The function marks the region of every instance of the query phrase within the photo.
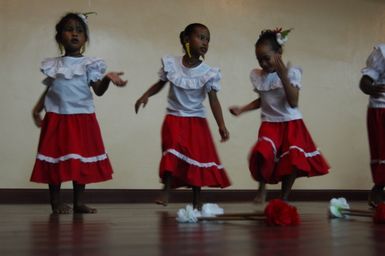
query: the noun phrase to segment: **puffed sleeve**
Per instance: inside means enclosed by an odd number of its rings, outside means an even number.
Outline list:
[[[209,75],[210,77],[206,84],[206,91],[207,93],[213,90],[217,92],[221,89],[220,81],[222,77],[221,73],[219,69],[220,68],[211,68],[210,72],[209,70]]]
[[[293,86],[297,88],[301,88],[302,86],[301,84],[302,72],[301,68],[297,67],[291,67],[293,68],[289,68],[288,73],[288,77],[290,82]]]
[[[90,59],[89,63],[87,65],[87,72],[88,82],[94,82],[102,79],[107,68],[106,64],[104,60],[99,58],[92,58],[94,59]]]
[[[385,72],[385,61],[384,57],[382,49],[381,51],[381,46],[375,46],[372,52],[369,56],[366,62],[366,67],[361,70],[362,75],[366,75],[373,79],[375,81],[377,81],[381,75]]]

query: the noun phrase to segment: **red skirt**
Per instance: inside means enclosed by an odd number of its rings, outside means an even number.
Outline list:
[[[368,135],[370,150],[370,161],[372,177],[374,184],[379,185],[385,185],[385,108],[368,108],[367,115],[367,125]]]
[[[85,184],[104,181],[112,178],[112,168],[104,147],[99,126],[95,114],[78,114],[64,115],[49,112],[45,116],[41,130],[37,156],[30,181],[41,183],[58,184],[65,181],[75,181],[81,184]]]
[[[308,177],[327,174],[329,169],[329,165],[316,147],[302,119],[285,122],[263,122],[260,128],[257,142],[252,149],[249,158],[249,168],[254,180],[274,184],[281,182],[283,177],[292,174],[295,169],[298,173],[298,176],[306,176]]]
[[[181,117],[170,115],[166,115],[162,128],[162,149],[163,155],[160,164],[159,173],[161,180],[168,171],[172,176],[172,187],[194,186],[201,187],[205,186],[216,187],[226,187],[230,185],[226,172],[219,159],[209,128],[206,118],[196,117]]]

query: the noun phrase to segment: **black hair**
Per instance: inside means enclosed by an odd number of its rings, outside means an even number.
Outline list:
[[[76,13],[67,13],[66,15],[62,17],[58,23],[56,25],[56,33],[55,38],[56,42],[60,45],[61,41],[61,35],[67,22],[70,20],[78,20],[81,25],[84,31],[86,40],[88,43],[89,41],[88,26],[82,18]]]
[[[259,46],[263,44],[269,44],[274,52],[279,52],[283,50],[281,45],[278,43],[277,38],[277,32],[276,32],[272,30],[262,30],[257,41],[255,44],[255,47]]]
[[[207,26],[203,25],[205,24],[197,23],[191,23],[183,30],[185,31],[180,32],[179,38],[180,36],[180,42],[184,48],[184,41],[185,37],[188,37],[194,32],[195,28],[200,27],[204,28],[208,30]]]

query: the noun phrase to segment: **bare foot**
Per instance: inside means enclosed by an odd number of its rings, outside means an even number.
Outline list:
[[[369,194],[368,201],[368,205],[371,207],[376,208],[378,204],[382,202],[383,198],[382,197],[383,191],[382,187],[377,187],[375,184],[371,190]]]
[[[267,195],[266,188],[266,184],[261,182],[260,181],[259,186],[256,197],[254,198],[253,202],[257,204],[264,204],[266,201],[266,193]]]
[[[197,210],[201,211],[202,209],[203,204],[200,202],[198,203],[194,203],[193,205],[193,209],[197,209]]]
[[[97,209],[88,207],[89,206],[84,205],[80,205],[78,206],[74,206],[74,213],[85,214],[92,214],[97,213]]]
[[[55,214],[68,214],[72,213],[72,208],[69,206],[65,204],[61,203],[59,204],[51,204],[52,209],[52,213]]]
[[[169,199],[167,194],[163,193],[160,197],[155,200],[155,203],[159,205],[167,206],[168,204]]]

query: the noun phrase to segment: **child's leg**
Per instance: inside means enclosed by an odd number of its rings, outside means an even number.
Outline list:
[[[68,214],[70,213],[72,209],[67,205],[61,202],[60,194],[61,184],[56,185],[52,184],[49,184],[50,201],[52,210],[52,213],[57,214]]]
[[[266,183],[264,182],[259,182],[259,185],[256,197],[254,198],[254,202],[260,204],[261,204],[265,203],[266,197]]]
[[[369,197],[368,204],[372,207],[377,207],[377,205],[383,201],[383,192],[384,186],[382,185],[374,185],[372,188],[370,194],[369,192]]]
[[[266,183],[261,181],[260,180],[256,197],[254,198],[254,202],[260,204],[264,203],[266,199]],[[262,168],[263,161],[263,157],[259,154],[257,154],[256,159],[256,163],[258,167],[258,168]]]
[[[193,208],[196,209],[201,210],[202,206],[201,197],[200,198],[201,187],[192,186],[194,187],[192,187],[193,191]]]
[[[95,208],[91,208],[87,206],[83,203],[85,188],[85,184],[80,184],[75,181],[73,181],[73,205],[74,213],[96,213],[97,211]]]
[[[295,169],[292,174],[285,176],[284,176],[282,180],[281,195],[282,200],[287,201],[293,185],[297,176],[297,172]]]
[[[165,172],[163,179],[163,182],[164,186],[162,190],[162,192],[159,198],[155,200],[155,203],[158,204],[165,206],[167,206],[169,199],[169,195],[171,187],[172,176],[170,172]]]

